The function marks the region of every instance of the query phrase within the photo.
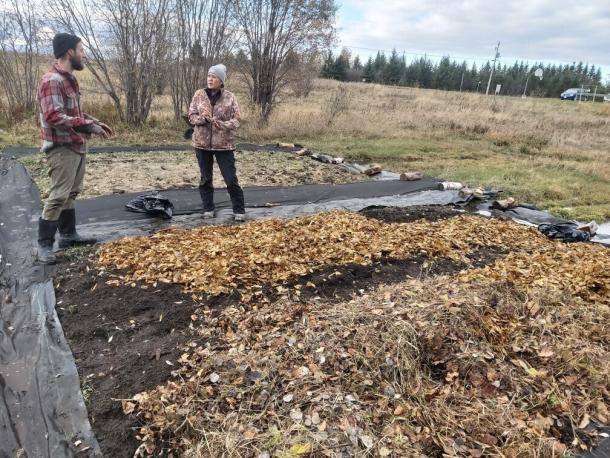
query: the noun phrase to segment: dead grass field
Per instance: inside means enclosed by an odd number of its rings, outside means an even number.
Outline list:
[[[377,161],[388,169],[399,171],[418,170],[447,179],[464,181],[471,185],[494,186],[519,199],[537,204],[565,217],[603,221],[610,217],[610,104],[562,102],[558,100],[527,98],[491,97],[475,94],[393,87],[356,83],[342,84],[334,81],[318,80],[309,98],[299,99],[284,93],[268,126],[260,128],[239,81],[235,78],[226,85],[237,93],[243,109],[243,125],[239,132],[240,140],[260,143],[278,141],[300,142],[315,150],[328,152],[361,162]],[[112,144],[173,144],[182,142],[183,121],[173,121],[169,94],[155,100],[149,124],[137,129],[120,125],[109,102],[96,87],[90,75],[81,75],[84,109],[113,124],[117,133]],[[20,125],[0,132],[0,144],[36,145],[38,136],[34,120],[29,118]]]

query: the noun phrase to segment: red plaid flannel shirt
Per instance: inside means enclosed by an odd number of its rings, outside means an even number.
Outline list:
[[[41,151],[46,152],[55,146],[63,146],[68,147],[79,153],[84,153],[87,140],[90,136],[85,133],[80,133],[74,130],[76,127],[92,124],[98,120],[83,113],[80,108],[80,95],[78,82],[72,74],[55,65],[41,79],[38,90],[38,99],[40,114],[39,120],[40,124],[42,143]]]

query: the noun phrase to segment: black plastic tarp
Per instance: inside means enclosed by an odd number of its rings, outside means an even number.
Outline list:
[[[533,205],[517,206],[507,210],[492,209],[487,203],[478,208],[489,211],[491,215],[504,218],[509,218],[517,222],[525,223],[536,226],[545,234],[545,227],[569,227],[575,228],[581,225],[580,223],[556,217],[546,211],[535,208]],[[610,245],[610,234],[607,233],[608,229],[607,224],[602,224],[598,229],[597,233],[594,237],[583,236],[581,241],[586,241],[590,240],[592,242]],[[574,237],[571,241],[575,241],[579,237]]]
[[[102,146],[97,146],[89,148],[88,152],[92,154],[114,153],[127,152],[152,152],[175,151],[182,151],[193,150],[191,144],[186,142],[178,144],[152,145],[138,145],[122,146],[118,145]],[[236,145],[236,149],[240,151],[262,151],[295,152],[304,148],[300,145],[290,146],[280,146],[277,144],[272,144],[260,145],[248,143],[241,143]],[[8,146],[1,149],[0,153],[7,158],[14,157],[20,157],[39,153],[40,148],[34,147]]]
[[[0,159],[0,457],[13,457],[58,458],[76,456],[102,456],[90,426],[74,360],[55,310],[55,298],[51,277],[54,270],[36,265],[34,255],[37,222],[40,206],[38,191],[22,165],[15,161]]]
[[[302,203],[290,205],[264,206],[247,209],[246,218],[252,220],[274,218],[287,218],[335,210],[358,211],[371,205],[392,206],[433,205],[449,205],[457,196],[457,191],[450,191],[426,190],[403,195],[395,195],[365,198],[355,198],[314,203]],[[127,212],[110,212],[109,216],[113,219],[105,220],[93,216],[88,222],[84,218],[91,216],[90,209],[83,207],[83,222],[79,223],[79,232],[84,235],[97,237],[101,242],[127,236],[146,235],[161,229],[170,227],[191,228],[208,224],[233,224],[232,211],[226,205],[216,211],[216,218],[203,220],[200,212],[178,215],[169,220],[165,220],[143,216],[139,219],[131,219]],[[100,208],[94,213],[99,216]]]
[[[358,198],[370,198],[399,195],[406,195],[421,191],[436,189],[439,181],[432,178],[426,178],[412,182],[400,181],[369,181],[335,185],[322,184],[318,185],[305,185],[289,187],[277,187],[265,186],[248,188],[244,190],[246,206],[247,209],[275,206],[316,204],[326,202]],[[144,214],[124,212],[124,204],[137,197],[140,193],[126,193],[89,199],[78,200],[76,204],[78,223],[84,223],[144,219],[148,217]],[[198,188],[163,191],[163,195],[169,199],[174,205],[174,215],[182,215],[202,212],[202,205]],[[226,190],[218,189],[215,193],[216,208],[221,209],[230,207],[230,201]]]
[[[145,213],[154,217],[159,217],[163,219],[172,219],[174,207],[171,201],[158,192],[152,192],[150,193],[142,194],[131,200],[125,204],[125,208],[129,211],[140,213]]]

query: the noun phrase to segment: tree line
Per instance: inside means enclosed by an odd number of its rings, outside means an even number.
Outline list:
[[[458,91],[485,92],[493,64],[489,61],[479,66],[475,63],[468,65],[465,61],[459,62],[443,56],[437,63],[424,56],[415,59],[407,63],[406,57],[395,50],[388,56],[380,51],[363,63],[358,55],[352,56],[349,50],[345,49],[335,56],[331,51],[326,56],[321,69],[321,77],[345,81],[362,81],[383,84]],[[593,90],[596,85],[598,92],[610,91],[603,85],[601,68],[581,62],[567,65],[558,65],[538,63],[530,64],[517,61],[510,65],[497,65],[493,75],[491,91],[495,90],[495,84],[501,84],[501,95],[522,95],[527,81],[527,94],[542,97],[555,97],[568,88],[585,86]],[[541,81],[532,74],[540,67],[543,71],[543,77]]]
[[[170,92],[175,117],[179,118],[187,109],[190,99],[197,88],[204,87],[208,68],[214,63],[225,62],[232,73],[244,78],[252,104],[259,108],[261,122],[267,121],[280,91],[289,84],[299,86],[301,91],[308,91],[308,85],[300,83],[299,78],[317,75],[308,68],[330,47],[334,34],[336,6],[333,0],[76,0],[4,0],[0,15],[0,75],[6,83],[0,89],[0,105],[7,119],[15,121],[24,114],[35,110],[35,87],[45,64],[49,59],[49,48],[54,32],[71,32],[81,37],[88,53],[88,68],[112,102],[121,120],[131,124],[141,124],[147,120],[154,99],[166,90]]]

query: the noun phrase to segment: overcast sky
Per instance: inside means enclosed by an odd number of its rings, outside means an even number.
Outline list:
[[[501,42],[500,51],[502,63],[512,64],[515,59],[561,63],[568,63],[581,60],[602,67],[604,80],[610,76],[610,0],[588,0],[577,2],[565,0],[394,0],[343,0],[338,11],[338,32],[339,46],[352,48],[353,53],[367,57],[372,52],[362,48],[389,50],[395,48],[400,52],[420,54],[449,55],[459,60],[462,56],[477,59],[492,58],[495,44]],[[407,54],[407,61],[416,56]]]

